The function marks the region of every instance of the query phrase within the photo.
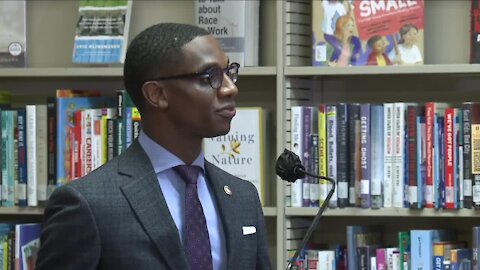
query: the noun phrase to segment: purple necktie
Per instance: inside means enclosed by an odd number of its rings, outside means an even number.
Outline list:
[[[202,206],[197,193],[197,178],[201,168],[197,166],[181,165],[175,167],[174,170],[183,178],[186,183],[185,204],[185,249],[188,263],[190,267],[190,270],[213,270],[212,262],[211,248],[206,221]]]

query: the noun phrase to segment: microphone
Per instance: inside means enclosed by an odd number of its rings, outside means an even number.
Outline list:
[[[310,173],[306,171],[304,166],[302,165],[299,156],[285,148],[284,151],[279,157],[276,162],[276,173],[282,180],[293,183],[298,179],[303,179],[305,175],[316,178],[320,179],[327,180],[332,186],[324,202],[323,202],[312,223],[309,227],[300,245],[296,250],[293,257],[290,259],[286,269],[291,270],[294,264],[298,257],[301,250],[305,248],[306,245],[310,239],[313,232],[316,228],[325,209],[334,193],[335,189],[335,180],[331,178],[324,176],[315,175]]]

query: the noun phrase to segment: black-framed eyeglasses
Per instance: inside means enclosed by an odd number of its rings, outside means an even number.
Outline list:
[[[210,85],[213,89],[219,89],[223,82],[224,74],[226,74],[234,84],[238,79],[238,72],[240,67],[239,63],[234,62],[234,63],[229,64],[227,68],[223,69],[217,66],[211,68],[205,71],[187,74],[176,75],[172,76],[164,77],[158,77],[147,81],[155,81],[177,79],[189,78],[193,77],[208,78]]]

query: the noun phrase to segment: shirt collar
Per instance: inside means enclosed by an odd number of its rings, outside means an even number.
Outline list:
[[[159,144],[151,139],[149,136],[142,131],[141,130],[138,139],[140,144],[146,153],[150,160],[153,166],[155,173],[159,173],[177,166],[186,164],[182,160]],[[204,172],[204,155],[203,150],[198,156],[192,163],[191,165],[195,165],[200,167]]]

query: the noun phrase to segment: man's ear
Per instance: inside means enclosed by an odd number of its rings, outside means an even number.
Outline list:
[[[148,81],[150,82],[145,82],[142,86],[142,91],[145,99],[147,103],[151,106],[155,108],[162,109],[166,109],[168,106],[168,100],[167,98],[165,89],[162,84],[159,83],[155,81]]]

